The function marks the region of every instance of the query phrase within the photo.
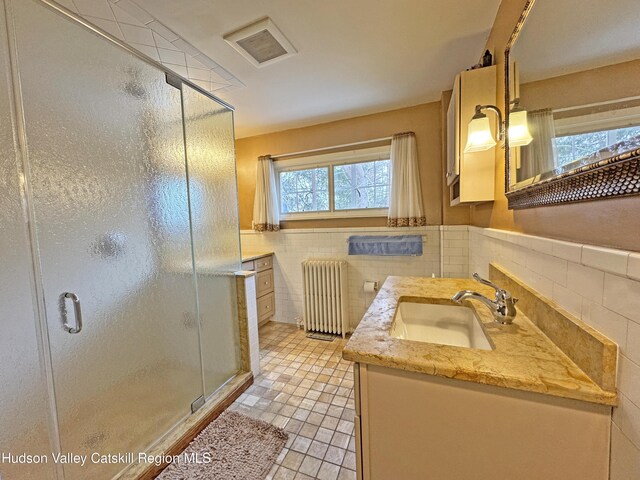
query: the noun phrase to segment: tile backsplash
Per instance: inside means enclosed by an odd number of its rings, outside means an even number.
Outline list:
[[[631,252],[555,240],[505,231],[469,226],[469,271],[487,275],[490,262],[495,262],[571,313],[614,341],[619,345],[618,380],[619,406],[614,409],[612,431],[611,466],[611,480],[640,479],[640,254]]]

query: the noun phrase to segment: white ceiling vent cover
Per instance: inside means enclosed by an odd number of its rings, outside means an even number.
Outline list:
[[[262,67],[296,54],[298,53],[293,46],[276,26],[271,19],[267,17],[252,24],[230,33],[224,36],[224,40],[256,67]]]

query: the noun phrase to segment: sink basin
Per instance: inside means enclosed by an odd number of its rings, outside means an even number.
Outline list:
[[[391,337],[401,339],[485,350],[492,350],[492,346],[488,340],[472,308],[461,306],[422,303],[408,302],[401,302],[397,309],[390,333]]]

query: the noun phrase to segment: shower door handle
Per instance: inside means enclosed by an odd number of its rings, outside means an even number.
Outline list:
[[[75,322],[75,327],[70,326],[67,320],[66,309],[63,309],[63,326],[64,330],[70,334],[75,334],[79,333],[82,329],[82,314],[80,301],[77,295],[71,292],[67,292],[62,295],[62,301],[66,303],[66,299],[71,299],[73,303]]]

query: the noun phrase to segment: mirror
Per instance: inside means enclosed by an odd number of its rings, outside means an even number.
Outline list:
[[[640,193],[640,183],[634,178],[640,154],[640,37],[638,30],[640,11],[637,0],[595,1],[586,6],[582,0],[536,0],[529,4],[515,29],[505,55],[508,67],[505,88],[507,105],[527,109],[527,121],[533,141],[525,146],[505,146],[507,165],[507,194],[511,208],[521,208],[547,204],[581,201],[608,196]],[[620,176],[621,164],[626,164],[626,176]]]

